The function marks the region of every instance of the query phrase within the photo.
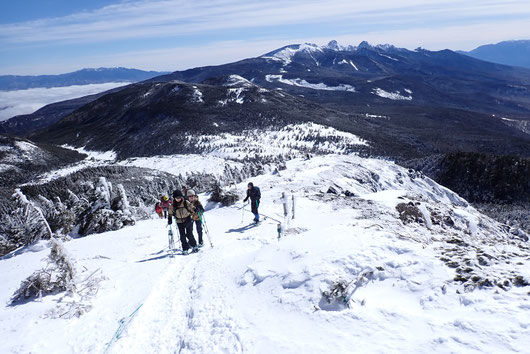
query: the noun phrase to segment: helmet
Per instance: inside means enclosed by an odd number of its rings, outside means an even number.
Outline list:
[[[196,196],[196,194],[194,190],[192,189],[191,189],[187,191],[187,195],[188,197],[191,196]]]
[[[183,193],[179,190],[175,190],[172,195],[173,197],[174,198],[183,197]]]
[[[166,195],[164,195],[162,199],[165,201],[168,201],[168,196]]]

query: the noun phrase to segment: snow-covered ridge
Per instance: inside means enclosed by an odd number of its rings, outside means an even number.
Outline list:
[[[406,96],[402,95],[400,91],[392,92],[388,92],[380,88],[376,88],[371,92],[374,94],[380,97],[381,97],[393,100],[404,100],[409,101],[413,99],[411,90],[407,89],[403,90],[409,94],[409,96]]]
[[[240,75],[233,74],[233,75],[228,76],[224,84],[224,86],[233,87],[233,86],[242,87],[254,87],[258,86],[254,84]]]
[[[401,50],[389,44],[376,45],[374,46],[365,41],[361,42],[358,46],[348,45],[344,46],[340,44],[335,40],[332,40],[326,45],[321,46],[310,43],[298,44],[290,45],[264,55],[261,58],[280,61],[285,65],[290,64],[297,53],[304,52],[312,56],[311,54],[317,52],[322,52],[326,50],[353,52],[362,49],[369,49],[387,52],[394,50]],[[318,67],[319,64],[317,60],[313,58]],[[395,58],[387,56],[389,59],[396,60]]]
[[[307,43],[299,44],[287,46],[274,52],[262,56],[262,58],[269,59],[277,60],[281,61],[286,65],[290,64],[295,54],[299,52],[305,52],[309,53],[314,52],[322,52],[323,48],[315,44]]]
[[[367,159],[352,155],[328,155],[289,161],[280,173],[266,174],[251,179],[262,191],[260,212],[270,217],[257,226],[249,225],[252,216],[241,203],[230,207],[214,207],[205,213],[215,248],[205,247],[196,255],[171,257],[167,254],[167,220],[153,219],[139,222],[133,227],[65,242],[64,247],[85,278],[94,272],[101,276],[94,296],[81,302],[89,311],[78,318],[63,318],[62,306],[80,302],[79,296],[62,294],[46,296],[39,301],[0,308],[0,327],[8,334],[0,344],[1,352],[39,352],[44,348],[59,352],[105,352],[116,353],[181,352],[214,353],[218,352],[337,353],[350,351],[353,343],[359,352],[388,352],[390,348],[403,348],[412,353],[439,352],[526,352],[529,346],[530,308],[528,299],[530,260],[528,244],[511,238],[501,225],[479,213],[453,192],[416,173],[384,160]],[[25,252],[0,260],[0,302],[6,304],[23,279],[42,266],[50,248],[43,242]],[[283,207],[274,202],[283,192],[296,196],[296,217],[286,224],[282,238],[278,240],[276,218],[283,221]],[[132,313],[136,313],[120,337],[107,347],[117,330]],[[232,189],[243,196],[247,180]],[[404,205],[411,214],[402,216],[399,207]]]
[[[236,160],[259,157],[270,157],[303,156],[308,153],[324,154],[333,153],[339,154],[353,152],[357,147],[366,146],[367,142],[350,133],[342,132],[332,128],[312,123],[288,125],[278,130],[248,130],[239,134],[223,133],[216,135],[204,135],[197,137],[187,137],[188,143],[200,149],[213,156]]]
[[[327,86],[326,84],[322,83],[315,84],[307,82],[306,80],[297,78],[295,79],[284,79],[282,75],[274,75],[268,74],[270,75],[266,75],[266,80],[269,82],[278,82],[289,85],[308,88],[316,90],[336,91],[340,91],[357,92],[353,86],[345,84],[341,84],[337,86]]]
[[[48,153],[41,149],[37,146],[29,142],[23,141],[16,141],[13,146],[1,146],[0,151],[4,153],[2,157],[2,162],[9,164],[20,164],[29,161],[37,161],[45,156]],[[4,166],[4,169],[7,169],[7,166]]]
[[[41,184],[49,182],[58,178],[64,177],[71,174],[86,168],[91,167],[103,166],[114,163],[118,157],[115,151],[108,151],[104,152],[87,150],[83,147],[78,148],[65,144],[60,147],[67,149],[76,151],[83,154],[87,155],[87,158],[77,163],[42,175],[30,184]]]

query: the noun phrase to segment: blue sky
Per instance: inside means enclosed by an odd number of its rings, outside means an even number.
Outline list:
[[[407,48],[424,47],[428,49],[471,49],[479,45],[513,39],[530,39],[530,0],[469,0],[465,1],[441,0],[422,1],[416,0],[325,1],[307,0],[208,0],[182,1],[178,0],[106,1],[27,0],[18,2],[0,1],[0,74],[51,74],[67,72],[86,67],[117,66],[133,67],[149,70],[177,70],[197,66],[218,64],[258,55],[288,44],[304,42],[324,44],[334,38],[343,44],[357,44],[364,39],[375,44],[388,43]]]

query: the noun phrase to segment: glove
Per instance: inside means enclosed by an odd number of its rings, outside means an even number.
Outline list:
[[[246,201],[247,203],[248,197],[243,200],[244,204]]]

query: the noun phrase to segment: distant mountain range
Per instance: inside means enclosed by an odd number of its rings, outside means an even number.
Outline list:
[[[145,71],[120,67],[115,68],[88,68],[69,73],[56,75],[23,76],[13,75],[8,75],[0,76],[0,91],[21,90],[32,88],[39,88],[62,87],[76,85],[98,84],[112,82],[136,82],[144,80],[164,74],[166,72],[149,71]]]
[[[487,61],[506,65],[530,68],[530,40],[515,40],[511,41],[505,41],[495,44],[490,44],[481,46],[469,52],[459,51],[459,53],[465,54],[475,58]]]
[[[342,46],[333,40],[328,45],[300,44],[286,46],[261,56],[223,65],[194,68],[156,77],[86,101],[69,102],[63,109],[59,104],[53,107],[54,118],[39,125],[39,133],[31,128],[33,124],[27,123],[25,132],[17,132],[43,142],[81,146],[96,150],[115,150],[120,157],[147,156],[154,154],[191,152],[201,150],[186,140],[188,135],[215,134],[311,121],[353,133],[368,141],[372,153],[400,159],[416,158],[446,152],[462,151],[530,156],[530,70],[486,62],[448,50],[430,51],[419,49],[413,51],[388,45],[373,46],[365,42],[357,46]],[[0,125],[0,130],[11,135],[16,128],[7,121]],[[15,125],[19,127],[37,117],[28,114]]]

